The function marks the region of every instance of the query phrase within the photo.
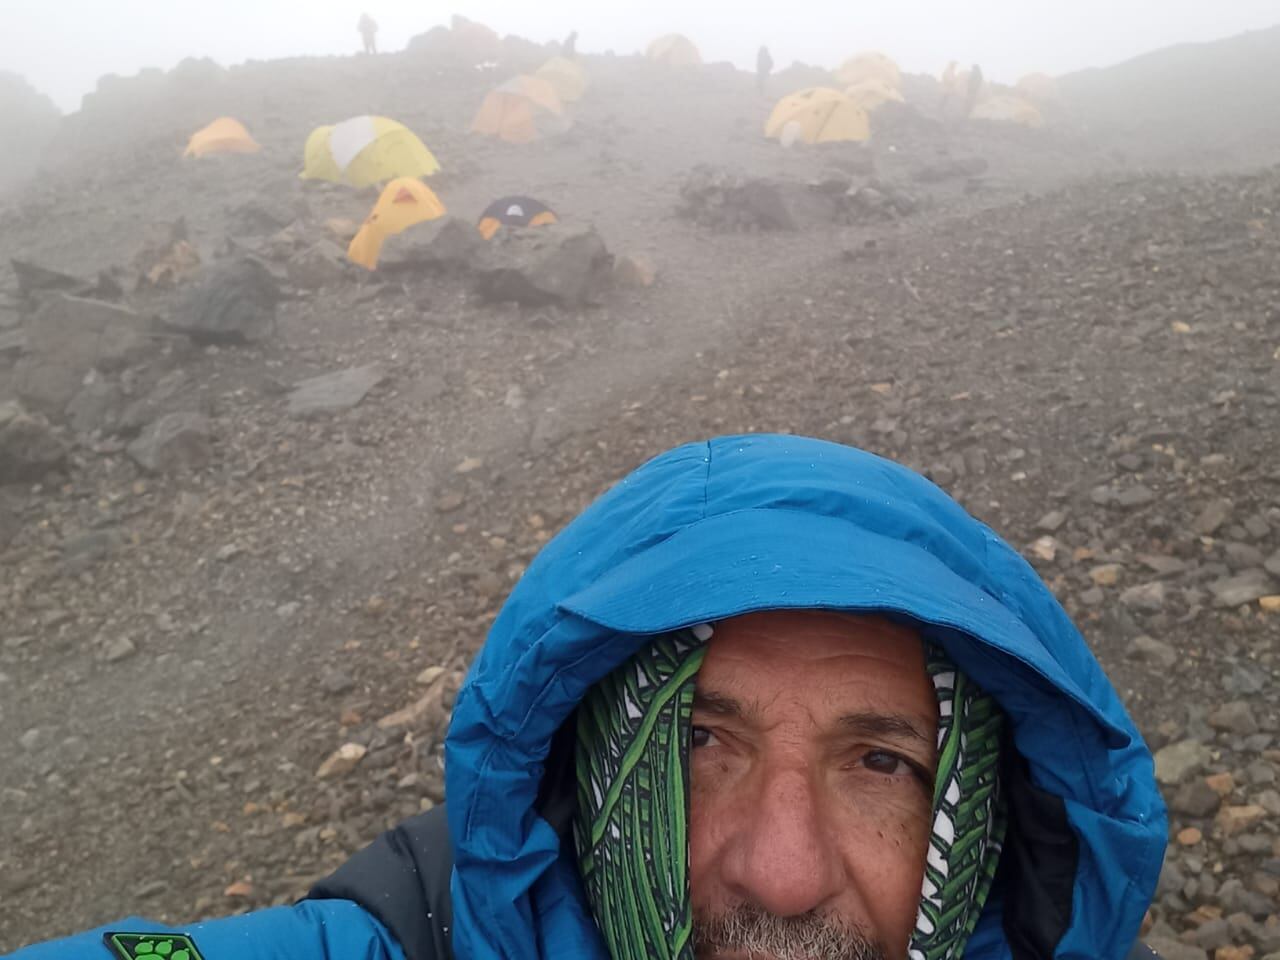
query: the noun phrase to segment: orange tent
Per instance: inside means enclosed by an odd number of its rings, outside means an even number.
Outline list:
[[[384,189],[373,209],[350,244],[347,252],[348,260],[375,271],[384,240],[403,231],[416,224],[445,216],[447,211],[435,193],[419,180],[412,178],[400,178],[391,181]]]
[[[529,143],[548,133],[557,131],[567,126],[561,103],[552,85],[546,80],[537,76],[521,75],[508,81],[489,93],[473,121],[470,132],[501,138],[510,143]]]
[[[193,134],[184,153],[188,157],[200,157],[212,154],[225,153],[254,153],[261,149],[242,123],[232,117],[222,117]]]

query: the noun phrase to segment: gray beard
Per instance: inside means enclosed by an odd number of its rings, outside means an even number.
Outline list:
[[[887,960],[882,946],[867,936],[863,929],[834,918],[811,913],[797,917],[778,917],[752,905],[741,905],[715,917],[695,917],[693,931],[696,957],[705,958],[724,953],[736,953],[758,960]]]

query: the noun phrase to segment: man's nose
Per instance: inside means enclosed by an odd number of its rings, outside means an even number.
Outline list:
[[[743,818],[723,861],[723,881],[733,894],[777,916],[799,916],[822,907],[846,886],[838,845],[827,829],[819,795],[805,770],[792,770],[762,777],[757,796],[742,799]]]

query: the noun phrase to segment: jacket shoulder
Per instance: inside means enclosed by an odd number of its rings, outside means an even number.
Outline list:
[[[453,867],[453,853],[443,804],[388,831],[343,864],[334,874],[318,883],[309,894],[309,899],[320,901],[332,899],[355,902],[377,918],[394,936],[404,950],[406,960],[453,960],[451,933],[453,923],[450,884]]]

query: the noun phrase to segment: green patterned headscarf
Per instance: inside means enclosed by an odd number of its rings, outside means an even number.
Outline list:
[[[574,826],[581,875],[589,904],[613,960],[694,960],[693,928],[688,869],[689,750],[695,678],[712,632],[708,625],[660,636],[591,689],[578,709],[576,758],[579,800]],[[933,802],[934,816],[918,918],[909,949],[910,960],[951,960],[960,956],[982,910],[995,872],[1007,820],[997,778],[1001,715],[994,701],[960,673],[939,648],[926,644],[927,664],[939,702],[938,763]]]

